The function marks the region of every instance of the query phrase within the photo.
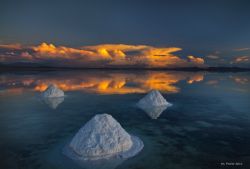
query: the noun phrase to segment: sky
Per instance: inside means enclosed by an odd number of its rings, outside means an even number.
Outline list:
[[[211,0],[204,1],[192,0],[188,1],[174,0],[106,0],[102,1],[92,0],[21,0],[1,0],[0,11],[0,63],[24,62],[39,63],[52,66],[68,66],[99,67],[183,67],[197,66],[199,67],[208,66],[231,66],[250,67],[250,1],[244,0],[219,0],[215,1]]]

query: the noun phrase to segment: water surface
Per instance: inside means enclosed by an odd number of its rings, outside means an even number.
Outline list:
[[[71,136],[92,117],[96,114],[103,113],[111,114],[128,132],[138,136],[144,141],[145,146],[142,152],[135,157],[127,160],[115,168],[120,169],[130,168],[135,169],[190,169],[200,169],[223,168],[220,163],[227,162],[237,162],[242,164],[239,168],[250,168],[250,162],[250,94],[250,76],[249,72],[239,73],[180,72],[163,71],[57,71],[49,72],[30,72],[4,73],[0,74],[0,103],[1,107],[0,120],[0,157],[1,161],[0,168],[27,169],[54,169],[65,168],[69,163],[66,158],[61,157],[60,149]],[[154,89],[159,90],[163,95],[174,106],[161,110],[155,110],[155,114],[148,113],[136,107],[135,103],[148,92]],[[57,84],[59,88],[63,89],[66,95],[64,99],[46,100],[40,99],[40,94],[51,83]],[[72,168],[82,168],[76,165]]]

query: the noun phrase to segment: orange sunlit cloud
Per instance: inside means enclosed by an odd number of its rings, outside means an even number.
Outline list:
[[[204,59],[192,56],[188,56],[188,59],[190,59],[190,61],[197,64],[197,65],[201,65],[204,64]]]
[[[250,60],[250,56],[238,56],[240,57],[236,57],[234,60],[234,63],[240,63],[249,62]]]
[[[12,46],[14,50],[21,50],[21,52],[14,53],[12,58],[8,57],[4,58],[4,55],[1,55],[1,61],[8,61],[7,59],[11,58],[13,61],[13,56],[18,62],[18,59],[37,62],[54,60],[56,64],[68,66],[73,66],[68,64],[74,64],[74,66],[96,66],[102,67],[125,66],[158,67],[177,67],[200,66],[204,66],[204,59],[197,57],[193,56],[189,56],[185,58],[181,58],[173,53],[183,50],[177,47],[172,47],[162,48],[145,45],[136,45],[114,44],[107,44],[88,46],[84,46],[77,48],[68,47],[64,46],[57,46],[53,44],[42,43],[41,45],[35,46],[24,47],[15,45],[0,45],[0,48],[4,48],[10,50]]]
[[[10,49],[14,49],[19,50],[17,49],[22,49],[22,48],[21,44],[11,44],[3,45],[5,44],[0,44],[0,48]]]

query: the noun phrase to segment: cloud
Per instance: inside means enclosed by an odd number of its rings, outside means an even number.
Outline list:
[[[33,59],[33,56],[28,52],[22,52],[20,55],[20,57],[24,59],[31,60]]]
[[[219,59],[219,56],[215,55],[209,55],[205,57],[208,57],[206,58],[213,59]]]
[[[197,65],[203,65],[204,63],[204,59],[192,56],[188,56],[188,58],[191,62],[196,64]]]
[[[21,44],[9,44],[3,45],[5,44],[0,44],[0,48],[7,49],[14,49],[19,50],[17,49],[22,49],[22,48]]]
[[[237,56],[239,57],[235,57],[233,61],[233,63],[249,63],[250,61],[250,56]]]
[[[189,56],[185,58],[181,58],[173,53],[183,50],[181,48],[175,47],[168,47],[162,48],[145,45],[137,45],[115,44],[105,44],[89,46],[84,46],[77,48],[68,47],[64,46],[56,46],[53,44],[42,43],[41,45],[35,46],[24,47],[20,45],[1,45],[0,48],[6,49],[1,54],[1,60],[6,61],[17,61],[22,60],[38,62],[44,62],[48,63],[53,61],[53,64],[57,65],[72,66],[104,67],[169,67],[180,67],[199,66],[203,66],[205,62],[204,59],[197,57],[193,56]],[[12,57],[7,57],[7,52],[16,52]]]
[[[250,48],[238,48],[234,49],[234,51],[246,51],[250,50]]]
[[[56,47],[56,46],[52,44],[43,43],[39,45],[31,48],[35,51],[34,55],[37,58],[44,59],[48,58],[46,59],[79,59],[86,58],[94,56],[94,54],[93,52],[80,49],[73,48],[61,46]]]

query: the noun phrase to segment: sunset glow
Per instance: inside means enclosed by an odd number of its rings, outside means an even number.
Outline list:
[[[181,48],[175,47],[167,47],[163,48],[144,45],[136,45],[114,44],[107,44],[91,46],[84,46],[77,48],[68,47],[64,46],[57,46],[53,44],[43,43],[37,46],[30,46],[17,48],[15,45],[4,45],[0,46],[1,49],[5,51],[4,53],[0,55],[0,59],[5,62],[30,61],[38,63],[49,62],[53,61],[54,65],[67,66],[73,66],[73,65],[89,67],[104,67],[121,66],[125,67],[129,66],[134,67],[136,66],[143,67],[164,68],[169,67],[181,67],[200,66],[204,66],[205,61],[201,57],[189,56],[185,58],[181,58],[173,53],[183,50]]]

